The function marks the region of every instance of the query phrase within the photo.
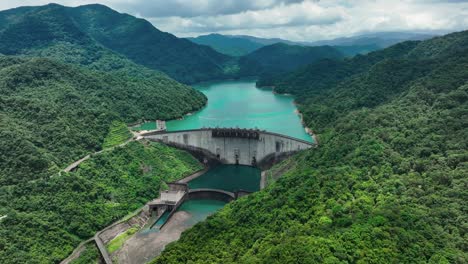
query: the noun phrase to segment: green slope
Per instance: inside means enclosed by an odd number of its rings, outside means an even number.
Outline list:
[[[204,105],[206,98],[200,93],[165,77],[135,78],[124,75],[109,74],[82,69],[45,59],[21,59],[9,57],[0,57],[0,108],[1,122],[0,152],[3,157],[0,161],[0,182],[4,185],[45,177],[77,159],[100,149],[111,128],[113,121],[133,122],[142,119],[165,119],[179,117]]]
[[[108,133],[104,140],[102,147],[104,149],[116,146],[126,142],[128,140],[132,137],[132,134],[126,124],[122,122],[117,121],[113,121],[111,125]]]
[[[145,144],[133,142],[124,147],[95,156],[83,163],[77,171],[34,181],[24,182],[18,185],[0,187],[0,214],[8,216],[0,221],[0,258],[3,263],[58,263],[69,255],[80,242],[91,237],[99,230],[141,207],[159,192],[162,181],[172,181],[198,170],[202,167],[194,158],[187,153],[158,144]],[[95,256],[95,251],[86,252],[88,262]]]
[[[389,54],[401,49],[401,45],[358,58],[364,63],[359,71],[340,75],[339,79],[322,83],[321,92],[314,93],[316,87],[306,85],[318,82],[314,72],[302,73],[304,83],[300,90],[291,89],[301,100],[300,107],[304,114],[306,124],[318,132],[320,147],[297,155],[283,165],[288,171],[264,190],[232,203],[218,213],[183,234],[178,242],[170,245],[154,263],[396,263],[467,263],[468,257],[466,250],[466,225],[468,212],[467,199],[468,151],[467,133],[468,107],[468,74],[465,70],[468,66],[468,32],[462,32],[432,40],[406,44],[406,51],[389,59]],[[331,67],[326,75],[331,79],[335,70],[341,71],[342,67]]]
[[[292,71],[311,63],[324,59],[339,59],[344,56],[337,50],[329,46],[313,47],[306,47],[289,45],[282,43],[275,44],[263,47],[239,59],[239,75],[244,76],[260,76],[264,79],[275,76],[281,73]]]
[[[0,12],[0,19],[3,23],[0,27],[0,53],[8,55],[23,55],[47,57],[51,57],[101,70],[123,70],[138,74],[138,70],[130,62],[140,64],[152,69],[164,72],[173,78],[182,82],[189,83],[225,77],[224,64],[229,61],[230,57],[219,53],[208,47],[195,44],[185,39],[180,39],[168,33],[161,32],[145,20],[122,14],[102,5],[89,5],[71,8],[53,4],[44,6],[32,7],[23,7]]]
[[[205,35],[194,38],[188,38],[188,40],[201,45],[206,45],[211,47],[217,51],[224,54],[232,56],[243,56],[248,54],[266,45],[264,45],[250,40],[245,38],[233,36],[229,36],[218,34],[208,34],[210,35]]]

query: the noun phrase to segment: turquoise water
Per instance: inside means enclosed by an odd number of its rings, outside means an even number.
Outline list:
[[[187,212],[192,216],[186,220],[184,224],[189,227],[194,225],[199,222],[205,220],[207,217],[223,207],[226,203],[226,202],[215,200],[205,200],[199,199],[201,200],[190,200],[186,201],[179,207],[177,211],[183,211]]]
[[[261,173],[259,169],[254,167],[235,165],[218,165],[200,176],[194,179],[188,183],[190,189],[202,188],[219,189],[234,192],[240,189],[253,192],[260,190],[260,183]]]
[[[196,129],[204,127],[224,127],[257,128],[290,136],[312,142],[311,138],[303,128],[292,97],[274,94],[269,90],[263,90],[255,87],[255,81],[224,81],[199,85],[195,87],[208,97],[208,105],[200,111],[187,116],[182,120],[173,120],[166,123],[168,131],[173,131],[191,129]],[[239,190],[256,191],[260,190],[260,170],[249,166],[229,165],[219,165],[209,170],[209,171],[188,183],[191,189],[202,188],[220,189],[233,192]],[[223,207],[226,203],[218,200],[187,200],[177,210],[184,211],[192,215],[184,224],[189,227],[201,221]]]
[[[167,220],[169,216],[170,212],[171,211],[165,211],[163,214],[151,228],[155,229],[159,229]]]
[[[208,103],[206,107],[197,112],[187,116],[182,120],[174,120],[167,122],[167,127],[168,131],[173,131],[189,129],[196,129],[204,127],[228,127],[251,128],[257,128],[286,135],[300,139],[312,141],[311,137],[305,132],[293,101],[293,97],[284,95],[278,95],[267,89],[260,89],[255,87],[255,81],[223,81],[197,85],[195,88],[204,93],[208,98]]]

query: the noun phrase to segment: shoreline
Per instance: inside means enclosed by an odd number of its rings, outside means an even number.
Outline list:
[[[294,104],[296,108],[295,112],[299,115],[301,122],[301,123],[305,130],[305,132],[311,136],[314,142],[313,142],[317,147],[319,144],[316,134],[308,127],[306,125],[304,121],[303,115],[299,110],[297,102],[294,99],[293,104]]]

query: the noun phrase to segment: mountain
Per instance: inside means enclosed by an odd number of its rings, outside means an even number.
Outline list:
[[[270,45],[278,43],[282,43],[290,45],[300,45],[300,42],[291,41],[279,38],[263,38],[245,35],[232,35],[232,37],[234,37],[248,40],[252,42],[260,44],[264,46]]]
[[[192,83],[225,77],[225,64],[230,61],[230,57],[219,53],[208,47],[195,44],[185,39],[180,39],[168,33],[159,31],[147,21],[125,14],[121,14],[103,5],[87,5],[74,8],[66,7],[55,4],[50,4],[45,6],[33,7],[21,7],[0,12],[0,53],[7,55],[47,56],[73,63],[78,63],[92,68],[106,70],[114,70],[124,68],[122,60],[128,60],[155,70],[159,70],[179,81],[186,83]]]
[[[348,58],[343,60],[321,60],[303,67],[302,69],[282,75],[270,76],[261,76],[258,81],[257,85],[262,86],[274,86],[277,91],[281,93],[288,93],[306,95],[310,93],[314,93],[320,90],[331,86],[353,75],[367,71],[376,63],[383,60],[400,58],[406,56],[408,52],[415,48],[420,43],[413,41],[400,43],[386,49],[373,52],[366,55],[358,55],[352,58]],[[314,87],[314,90],[310,90],[310,87]]]
[[[242,35],[226,35],[214,34],[198,37],[191,40],[201,44],[207,45],[217,49],[218,44],[228,46],[232,49],[241,49],[241,43],[249,43],[250,47],[255,47],[251,45],[259,45],[257,49],[261,47],[278,43],[282,43],[290,45],[311,46],[331,46],[338,50],[346,56],[350,57],[359,54],[364,54],[391,46],[400,42],[411,40],[424,40],[435,36],[430,34],[415,33],[409,32],[377,32],[375,33],[363,34],[346,38],[338,38],[330,40],[324,40],[312,42],[297,41],[293,41],[277,38],[264,38]],[[223,52],[222,47],[218,51]],[[256,49],[249,49],[250,51],[254,51]],[[199,42],[195,41],[197,38]]]
[[[312,42],[305,42],[306,45],[315,46],[329,45],[332,46],[359,46],[372,45],[379,48],[385,48],[403,41],[414,40],[425,40],[434,37],[434,35],[428,34],[417,33],[407,32],[375,32],[377,33],[361,34],[356,36],[339,38],[328,40],[324,40]]]
[[[401,43],[383,50],[341,61],[329,61],[328,67],[321,62],[292,74],[300,79],[301,88],[275,86],[285,92],[294,93],[306,125],[316,132],[320,147],[303,152],[279,164],[265,174],[270,184],[263,190],[231,203],[217,213],[183,233],[179,241],[168,245],[163,253],[153,263],[419,263],[466,263],[468,259],[465,244],[467,215],[468,151],[467,131],[468,95],[468,30],[424,41],[413,41]]]
[[[0,103],[0,113],[2,117],[0,153],[9,153],[8,158],[1,161],[0,180],[1,185],[17,184],[25,180],[41,178],[90,152],[101,149],[113,121],[132,122],[144,119],[148,120],[177,118],[188,112],[201,108],[206,102],[206,96],[163,75],[159,77],[135,78],[113,73],[109,74],[80,68],[47,59],[23,59],[8,57],[0,57],[0,89],[2,96]],[[26,155],[25,150],[31,150],[30,154]]]
[[[221,53],[232,56],[242,56],[254,51],[264,46],[265,45],[247,39],[228,35],[214,34],[208,34],[210,35],[205,35],[194,38],[186,38],[189,40],[197,44],[210,46],[212,48]]]
[[[344,56],[334,48],[328,46],[314,47],[306,47],[293,45],[289,45],[282,43],[277,43],[275,44],[263,47],[239,59],[240,75],[243,76],[270,76],[294,70],[302,66],[324,59],[339,59]]]
[[[0,220],[0,256],[2,263],[57,263],[68,256],[80,242],[89,238],[98,230],[140,207],[158,191],[162,180],[174,179],[198,169],[200,165],[187,154],[166,147],[134,143],[115,152],[94,156],[75,173],[59,173],[69,164],[91,153],[123,143],[132,136],[125,123],[145,119],[149,120],[175,118],[202,107],[207,101],[204,95],[159,73],[148,70],[147,77],[92,70],[44,58],[24,58],[0,56],[0,157],[0,215],[6,217]],[[145,165],[149,169],[141,170]]]

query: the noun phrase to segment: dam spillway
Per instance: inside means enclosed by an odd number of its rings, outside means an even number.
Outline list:
[[[142,135],[145,139],[160,142],[183,149],[193,151],[198,151],[225,164],[233,164],[255,166],[271,161],[274,161],[284,156],[288,156],[302,150],[312,148],[315,144],[304,140],[298,139],[288,136],[256,129],[222,128],[204,128],[178,131],[162,131],[146,133]]]

